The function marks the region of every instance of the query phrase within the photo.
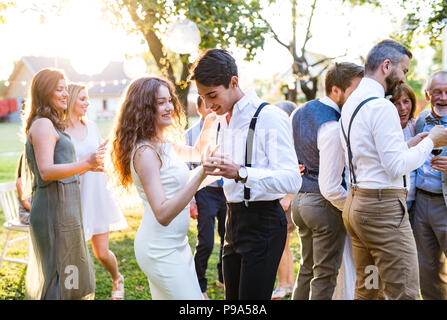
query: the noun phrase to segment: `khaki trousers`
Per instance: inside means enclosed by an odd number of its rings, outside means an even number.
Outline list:
[[[302,260],[293,293],[292,300],[331,300],[336,286],[337,275],[342,261],[346,232],[341,215],[341,212],[320,194],[312,193],[298,193],[294,198],[291,205],[292,209],[292,217],[293,221],[298,228],[301,244],[301,254]]]
[[[379,190],[359,188],[352,186],[343,211],[343,220],[346,228],[352,239],[354,261],[356,268],[357,279],[354,299],[363,299],[367,300],[379,298],[379,287],[388,299],[419,299],[419,273],[416,246],[406,207],[407,190],[383,189]]]

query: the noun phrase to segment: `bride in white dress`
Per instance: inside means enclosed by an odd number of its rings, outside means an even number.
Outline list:
[[[196,147],[181,146],[172,144],[165,139],[165,129],[181,128],[182,108],[175,94],[172,84],[159,78],[143,77],[132,82],[128,88],[116,120],[112,141],[113,145],[111,155],[114,176],[126,187],[133,182],[136,187],[144,205],[143,217],[135,238],[134,246],[137,262],[149,281],[152,299],[173,299],[177,300],[204,299],[196,275],[191,249],[188,242],[187,234],[190,220],[188,204],[207,175],[201,166],[190,173],[185,161],[196,161],[200,158],[199,145],[204,141],[214,122],[212,117],[205,121],[203,135]]]

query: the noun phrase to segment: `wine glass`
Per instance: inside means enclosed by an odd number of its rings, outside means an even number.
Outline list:
[[[441,151],[442,153],[442,148],[433,148],[431,152],[434,156],[436,156],[440,155]],[[435,172],[438,171],[432,168],[431,169],[432,172]]]

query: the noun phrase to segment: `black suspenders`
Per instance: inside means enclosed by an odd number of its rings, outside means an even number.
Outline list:
[[[259,114],[264,107],[270,103],[264,102],[258,107],[255,113],[251,120],[247,136],[246,144],[245,161],[245,167],[251,167],[252,162],[253,148],[253,144],[255,129],[257,121]],[[244,185],[244,201],[247,206],[250,198],[250,189]],[[216,145],[218,142],[218,138],[220,130],[220,123],[218,123],[217,130],[216,141]]]
[[[250,124],[247,136],[246,144],[245,163],[245,167],[251,167],[252,163],[253,145],[254,136],[255,130],[256,125],[259,114],[264,107],[270,103],[264,102],[258,107],[258,108],[251,121]],[[248,188],[244,185],[244,197],[245,205],[248,206],[248,202],[250,198],[250,189]]]
[[[356,177],[354,171],[353,162],[352,164],[353,156],[352,151],[350,143],[350,134],[353,120],[359,111],[363,106],[365,104],[368,102],[379,98],[377,97],[370,97],[359,104],[353,113],[350,120],[348,130],[348,134],[347,136],[343,126],[342,120],[340,117],[340,122],[343,135],[346,143],[348,154],[349,169],[350,171],[351,184],[352,184],[356,185],[357,183]],[[403,183],[405,189],[406,187],[406,178],[404,174],[403,179]]]

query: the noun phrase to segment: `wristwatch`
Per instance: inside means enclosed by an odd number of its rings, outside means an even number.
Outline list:
[[[248,173],[246,168],[245,166],[241,166],[238,171],[238,177],[235,179],[236,183],[240,181],[244,180],[248,177]]]

